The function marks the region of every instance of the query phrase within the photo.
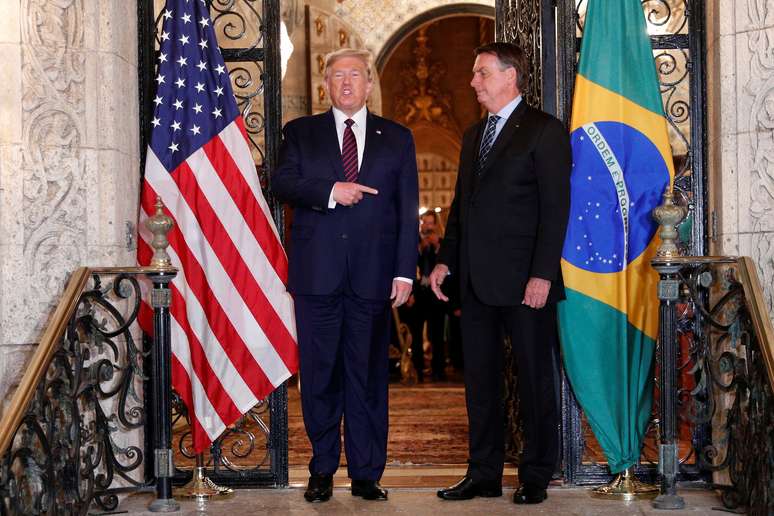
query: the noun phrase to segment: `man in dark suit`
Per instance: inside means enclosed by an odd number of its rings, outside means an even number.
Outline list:
[[[558,413],[555,394],[554,353],[558,346],[556,322],[556,302],[564,298],[560,261],[569,210],[569,184],[571,153],[568,133],[560,121],[527,105],[521,96],[529,76],[524,51],[510,43],[494,43],[477,48],[471,84],[480,103],[489,111],[488,116],[465,132],[455,193],[437,266],[431,274],[431,286],[439,299],[447,300],[439,287],[450,271],[459,276],[462,300],[462,337],[465,366],[464,375],[469,426],[469,467],[466,475],[458,484],[438,492],[439,497],[450,500],[468,499],[477,496],[500,496],[504,457],[503,373],[511,373],[510,365],[503,366],[503,336],[510,337],[517,367],[521,414],[524,426],[524,452],[519,465],[520,486],[514,495],[514,503],[542,503],[558,458]]]
[[[325,501],[332,495],[332,478],[340,462],[340,423],[344,416],[344,437],[348,471],[352,481],[352,494],[367,499],[387,499],[387,492],[378,484],[386,462],[388,414],[388,361],[390,298],[394,307],[403,304],[410,294],[416,269],[418,185],[415,149],[410,130],[366,111],[365,103],[372,86],[370,53],[344,48],[327,56],[325,67],[325,87],[334,108],[328,112],[295,120],[285,126],[279,166],[272,176],[272,190],[277,197],[295,207],[290,239],[289,288],[294,297],[300,358],[301,399],[305,425],[313,450],[306,501]]]

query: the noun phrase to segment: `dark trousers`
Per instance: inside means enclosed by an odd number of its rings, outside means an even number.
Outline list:
[[[461,315],[456,315],[451,310],[448,315],[449,320],[448,343],[448,353],[451,363],[455,370],[459,371],[463,371],[463,355],[461,329]]]
[[[462,323],[466,400],[469,424],[469,464],[468,473],[475,481],[501,483],[504,459],[504,431],[503,374],[513,374],[513,364],[504,364],[503,336],[510,336],[515,364],[518,371],[518,390],[525,443],[518,474],[520,482],[544,489],[549,483],[558,459],[558,413],[555,394],[554,368],[555,350],[558,346],[555,303],[538,310],[522,305],[507,307],[498,307],[487,305],[480,301],[471,288],[462,301]]]
[[[432,292],[429,287],[421,286],[414,290],[415,303],[412,309],[411,319],[408,323],[412,334],[412,360],[420,380],[423,376],[424,364],[423,339],[422,334],[425,321],[427,321],[427,332],[432,350],[432,359],[431,363],[433,376],[442,377],[445,373],[446,358],[444,336],[445,306]]]
[[[326,296],[295,296],[295,304],[300,360],[301,399],[305,427],[313,448],[313,456],[309,465],[310,474],[333,474],[339,466],[341,446],[340,425],[344,416],[344,439],[349,478],[360,480],[380,480],[386,463],[388,416],[388,376],[389,302],[361,299],[353,293],[348,284],[339,291]]]

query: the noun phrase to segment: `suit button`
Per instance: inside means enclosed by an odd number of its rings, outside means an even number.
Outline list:
[[[345,233],[344,232],[341,236],[342,239],[347,239],[348,237],[349,236]]]

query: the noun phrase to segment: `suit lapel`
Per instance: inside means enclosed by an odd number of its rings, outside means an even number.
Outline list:
[[[378,118],[373,115],[368,111],[367,115],[365,145],[363,156],[363,160],[360,166],[358,177],[358,183],[364,184],[370,173],[373,166],[374,157],[380,147],[379,140],[382,136],[382,131]]]
[[[341,150],[339,145],[335,121],[332,110],[328,110],[323,118],[321,118],[323,125],[322,129],[320,133],[323,140],[322,144],[326,150],[337,176],[340,181],[345,181],[343,166],[342,161]]]
[[[499,155],[510,143],[512,136],[519,127],[521,119],[526,111],[528,106],[524,100],[522,100],[508,119],[505,125],[496,139],[488,155],[480,174],[483,177],[486,173],[497,160]],[[478,153],[475,155],[477,160]]]

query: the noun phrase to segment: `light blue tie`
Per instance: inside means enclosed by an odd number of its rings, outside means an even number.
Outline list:
[[[484,135],[482,139],[479,155],[476,167],[476,173],[480,174],[483,169],[495,138],[496,124],[501,117],[497,115],[491,115],[488,120]]]

